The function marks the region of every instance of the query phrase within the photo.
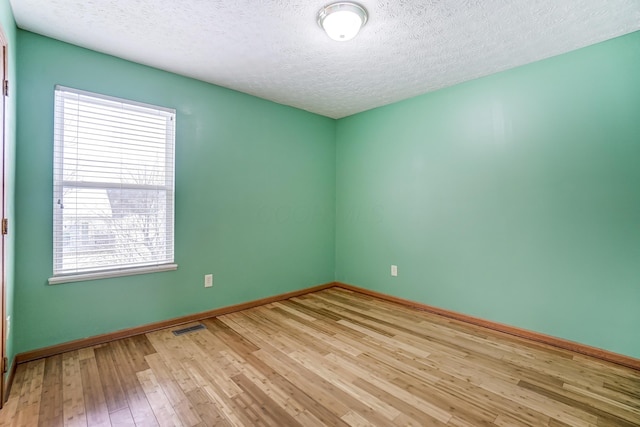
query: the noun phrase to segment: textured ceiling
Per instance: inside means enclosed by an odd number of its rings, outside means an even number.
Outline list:
[[[336,42],[329,39],[315,22],[317,13],[327,0],[10,0],[18,27],[94,50],[191,77],[334,118],[342,117],[586,46],[640,29],[640,0],[358,0],[369,12],[369,21],[356,38],[348,42]]]

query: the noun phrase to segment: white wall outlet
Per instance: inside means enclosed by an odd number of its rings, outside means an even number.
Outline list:
[[[204,286],[205,288],[214,286],[213,285],[213,275],[211,274],[207,274],[204,278]]]
[[[398,276],[398,269],[397,265],[391,265],[391,276],[395,277]]]
[[[6,319],[6,336],[8,337],[10,335],[11,321],[11,317],[9,314]]]

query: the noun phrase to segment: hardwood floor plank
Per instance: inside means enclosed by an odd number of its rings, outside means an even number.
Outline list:
[[[189,372],[193,373],[197,384],[201,387],[208,385],[215,384],[217,388],[223,392],[225,396],[232,398],[243,392],[232,379],[223,375],[218,375],[218,370],[214,367],[214,363],[200,363],[201,358],[192,358],[188,363],[190,367]]]
[[[305,408],[290,395],[281,385],[281,378],[277,378],[278,374],[250,354],[243,357],[230,350],[230,352],[221,352],[224,357],[238,369],[243,375],[249,379],[263,392],[270,397],[273,401],[295,419],[300,413],[305,412]]]
[[[14,378],[14,384],[12,388],[6,404],[2,410],[0,410],[0,426],[5,427],[17,425],[17,413],[20,406],[20,402],[22,398],[22,388],[25,382],[25,376],[30,366],[30,362],[25,364],[19,365],[18,364]]]
[[[273,420],[267,418],[260,412],[262,412],[256,403],[246,394],[242,393],[232,398],[234,406],[234,411],[239,414],[244,418],[243,425],[249,425],[259,427],[268,427],[273,426]]]
[[[593,414],[598,419],[606,419],[614,421],[618,425],[622,427],[640,426],[640,416],[634,412],[616,411],[609,412],[602,410],[598,402],[593,399],[583,398],[573,393],[566,393],[560,388],[554,390],[525,381],[520,381],[519,386],[535,392],[540,395],[563,403],[572,408],[578,408],[589,414]],[[623,414],[623,418],[618,414]]]
[[[259,347],[254,344],[250,341],[248,336],[243,336],[229,326],[219,318],[215,318],[213,319],[205,319],[203,322],[216,338],[226,346],[240,354],[248,353],[259,350]]]
[[[181,326],[203,324],[206,328],[175,337],[169,328],[19,365],[10,397],[0,415],[0,427],[33,426],[184,426],[188,427],[233,426],[408,426],[503,427],[508,426],[595,427],[621,427],[640,426],[640,372],[542,344],[340,288],[328,289]]]
[[[304,410],[295,416],[296,420],[302,425],[306,427],[324,427],[326,424],[321,421],[308,411]]]
[[[23,426],[28,427],[38,425],[39,419],[41,397],[45,362],[44,360],[30,362],[22,377],[23,383],[21,388],[20,397],[15,417],[16,425],[21,427]]]
[[[508,399],[497,393],[491,392],[477,385],[471,384],[467,381],[450,376],[445,376],[444,379],[431,387],[438,391],[432,395],[433,391],[427,391],[428,395],[436,402],[441,395],[451,405],[454,416],[460,421],[464,419],[474,419],[460,414],[470,412],[480,412],[483,418],[490,419],[501,414],[512,416],[523,422],[532,425],[544,424],[548,421],[549,417],[531,408]],[[513,383],[505,383],[505,387],[514,387]]]
[[[366,402],[367,406],[359,408],[366,414],[375,413],[375,422],[389,422],[396,418],[400,413],[395,407],[358,387],[355,383],[359,378],[355,375],[351,374],[348,370],[343,369],[329,360],[318,355],[315,357],[311,354],[303,349],[289,355],[291,358],[310,371],[327,380],[336,387],[357,401],[361,401]],[[359,409],[349,404],[351,411]]]
[[[446,410],[437,406],[430,402],[423,399],[396,385],[386,381],[373,372],[363,369],[355,363],[341,357],[330,355],[336,364],[341,364],[344,368],[356,373],[361,378],[380,388],[387,390],[389,393],[413,406],[439,422],[446,423],[451,419],[452,415]]]
[[[155,350],[145,335],[127,338],[119,341],[120,349],[128,359],[128,361],[134,372],[140,372],[149,368],[145,358],[149,354],[155,353]]]
[[[460,420],[463,420],[473,425],[483,426],[484,425],[490,425],[498,415],[498,411],[493,411],[485,406],[486,404],[487,396],[478,395],[478,389],[469,388],[464,396],[457,395],[454,390],[448,386],[448,382],[443,380],[434,385],[425,383],[408,382],[400,379],[396,379],[391,382],[402,389],[409,392],[413,395],[427,401],[450,414],[451,418],[455,417]]]
[[[232,398],[228,397],[216,384],[213,384],[202,387],[219,412],[229,424],[237,426],[254,425],[256,421],[254,411],[251,410],[250,405],[242,399],[237,398],[243,395],[241,394],[237,395]]]
[[[128,409],[128,403],[115,368],[110,343],[94,350],[96,361],[105,399],[106,404],[109,412],[119,412],[124,409]],[[122,411],[122,414],[126,414],[127,411]]]
[[[62,409],[62,394],[63,388],[62,365],[62,355],[57,355],[46,359],[45,365],[40,410],[38,422],[38,426],[45,427],[61,427],[64,423]]]
[[[16,425],[17,416],[18,400],[18,396],[10,396],[0,412],[0,427],[7,427]],[[17,381],[17,373],[16,375],[13,381]],[[39,416],[39,423],[41,418]]]
[[[173,406],[163,391],[151,369],[137,372],[138,379],[156,418],[160,427],[182,427],[183,424],[176,413]]]
[[[135,423],[132,416],[131,412],[128,407],[126,407],[113,412],[112,411],[109,415],[112,426],[125,427],[135,427]]]
[[[354,427],[375,427],[375,425],[371,423],[357,413],[352,411],[350,411],[341,417],[341,418],[351,426]]]
[[[190,403],[201,420],[204,426],[229,426],[233,425],[222,417],[205,392],[200,389],[195,389],[188,392],[186,395]]]
[[[148,334],[148,338],[153,345],[158,351],[158,354],[164,363],[164,365],[169,370],[168,374],[178,385],[185,394],[193,390],[198,388],[193,378],[189,374],[182,362],[184,356],[179,342],[173,339],[174,335],[168,330],[162,330],[153,332]],[[144,359],[150,360],[148,355]]]
[[[187,396],[172,375],[170,370],[165,363],[161,355],[156,352],[145,357],[160,386],[161,386],[167,398],[182,422],[186,426],[194,426],[203,422],[191,405]]]
[[[492,424],[498,427],[530,427],[532,424],[513,417],[509,415],[505,414],[499,414]]]
[[[388,379],[392,379],[400,377],[406,377],[411,381],[418,381],[422,383],[436,384],[443,379],[443,372],[437,369],[437,365],[433,364],[427,359],[422,359],[410,358],[403,354],[390,352],[386,350],[376,349],[376,350],[360,354],[356,359],[358,364],[365,368],[377,373],[384,378]]]
[[[259,418],[261,419],[268,418],[272,420],[271,425],[280,426],[299,426],[300,424],[285,410],[274,402],[271,398],[258,387],[243,374],[240,374],[233,377],[234,382],[241,388],[246,395],[252,399],[260,410]]]
[[[294,418],[311,418],[319,421],[324,425],[343,425],[343,423],[337,415],[322,405],[321,399],[316,398],[317,394],[312,392],[313,388],[309,387],[299,388],[290,380],[296,376],[292,373],[292,378],[286,378],[289,371],[285,368],[280,371],[269,364],[267,354],[262,354],[267,360],[260,358],[258,352],[254,355],[247,355],[246,362],[252,367],[265,374],[269,382],[273,387],[273,392],[288,397],[286,401],[286,408],[293,408],[292,410],[299,413]],[[305,408],[300,412],[296,411],[296,408]],[[308,412],[308,415],[299,416],[303,412]],[[270,360],[275,363],[275,359]]]
[[[298,318],[308,322],[314,322],[317,318],[306,314],[302,311],[296,309],[287,304],[287,301],[281,301],[271,304],[275,308],[287,312],[293,318]]]
[[[605,381],[602,386],[605,392],[614,391],[619,399],[621,394],[625,400],[632,405],[637,405],[640,400],[640,381],[637,386],[637,387],[633,385],[629,386],[624,384],[620,384],[613,381],[613,382]]]
[[[145,361],[143,365],[138,358],[131,358],[130,344],[125,340],[110,342],[111,355],[113,359],[115,370],[127,400],[128,407],[137,426],[154,427],[158,426],[157,421],[137,377],[136,366],[149,368]]]
[[[544,416],[568,423],[568,424],[578,426],[593,426],[597,421],[597,417],[584,411],[580,408],[573,407],[562,401],[556,400],[540,394],[533,390],[528,390],[520,385],[514,386],[510,384],[488,383],[476,384],[481,388],[511,401],[524,408],[529,408],[544,415]]]
[[[81,374],[79,356],[77,351],[63,354],[62,358],[63,370],[63,414],[65,426],[80,427],[87,425],[86,411],[84,397]]]
[[[99,427],[110,427],[111,425],[107,406],[99,373],[97,364],[92,351],[91,356],[80,360],[80,368],[87,420],[88,425]]]
[[[378,400],[386,402],[398,411],[397,415],[391,420],[396,424],[402,422],[415,423],[416,421],[423,423],[428,419],[429,424],[435,426],[446,424],[435,419],[415,406],[401,399],[381,388],[374,385],[363,379],[359,378],[354,381],[354,385],[365,391],[370,395],[375,396]]]
[[[273,336],[278,339],[290,349],[297,349],[301,344],[306,347],[313,349],[316,353],[325,354],[329,351],[324,343],[315,337],[320,334],[316,331],[297,327],[297,323],[289,321],[289,317],[284,316],[276,310],[270,310],[265,308],[260,311],[256,311],[256,315],[271,322],[275,326],[274,330],[278,331],[282,329],[283,322],[288,322],[287,334],[278,332]]]
[[[447,357],[440,355],[434,355],[429,358],[429,363],[440,372],[442,372],[465,381],[476,383],[501,381],[505,383],[516,384],[521,380],[510,373],[508,369],[504,369],[496,371],[487,368],[487,363],[476,363],[467,357],[461,358],[454,355]],[[562,386],[561,381],[558,386]]]
[[[306,373],[291,362],[287,363],[285,355],[279,356],[260,350],[253,354],[291,384],[291,393],[294,398],[304,405],[307,410],[324,423],[331,426],[347,426],[340,418],[350,410],[343,402],[334,398],[336,392],[335,388],[326,381]]]
[[[597,409],[635,423],[640,424],[640,409],[633,403],[628,404],[625,402],[617,401],[603,395],[584,388],[574,386],[570,384],[563,384],[562,388],[571,392],[575,399],[585,403]]]
[[[331,390],[331,394],[322,398],[321,403],[337,416],[341,416],[350,410],[355,411],[370,421],[378,425],[385,425],[389,424],[389,417],[384,418],[383,411],[377,411],[373,408],[388,407],[384,403],[376,402],[375,399],[367,400],[362,398],[365,393],[342,380],[333,374],[325,375],[324,370],[313,366],[314,362],[307,361],[297,355],[288,355],[292,359],[286,366],[299,373],[313,383],[317,383],[318,379],[322,379],[323,385],[323,391],[313,391],[302,389],[307,393],[317,398],[319,393],[323,394],[325,389]],[[393,417],[397,412],[393,409]],[[283,355],[280,359],[288,357]],[[263,357],[267,354],[261,353]],[[387,409],[387,413],[392,410]],[[318,417],[322,419],[322,414]],[[277,370],[279,369],[271,365]]]

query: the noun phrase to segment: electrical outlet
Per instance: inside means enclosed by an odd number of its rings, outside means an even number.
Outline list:
[[[9,314],[6,319],[6,336],[8,337],[10,333],[11,321],[11,317]]]
[[[391,276],[395,277],[398,276],[398,269],[397,265],[391,265]]]
[[[204,280],[204,286],[205,288],[214,286],[213,285],[213,275],[211,274],[206,274]]]

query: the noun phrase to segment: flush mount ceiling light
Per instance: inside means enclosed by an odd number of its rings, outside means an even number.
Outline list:
[[[355,3],[349,2],[338,2],[326,6],[319,11],[318,16],[318,23],[326,32],[331,39],[338,41],[347,41],[353,39],[358,33],[361,27],[365,25],[368,17],[365,9],[361,6]]]

